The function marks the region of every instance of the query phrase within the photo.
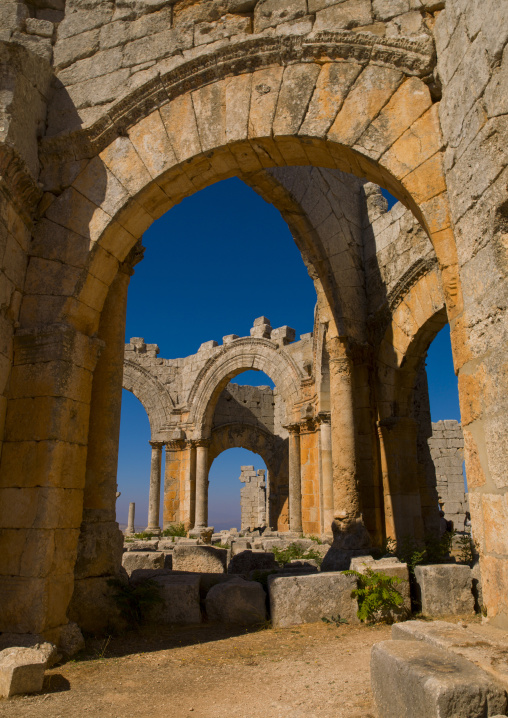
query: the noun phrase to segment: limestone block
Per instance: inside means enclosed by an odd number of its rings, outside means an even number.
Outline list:
[[[327,8],[317,12],[314,28],[315,31],[349,29],[360,26],[367,26],[372,23],[371,4],[370,0],[347,0],[338,5]]]
[[[462,657],[453,655],[441,649],[412,641],[384,641],[373,646],[371,657],[371,684],[379,718],[405,718],[410,715],[426,718],[477,718],[506,711],[506,694],[503,688],[491,680],[484,672]]]
[[[122,565],[129,575],[135,570],[140,569],[149,569],[164,568],[165,558],[163,552],[139,552],[127,552],[123,554],[122,561]]]
[[[251,549],[251,543],[248,539],[244,538],[237,538],[232,540],[231,547],[231,552],[233,557],[238,553],[240,553],[247,550],[247,549]]]
[[[216,548],[212,546],[186,546],[178,544],[173,551],[173,570],[203,573],[225,573],[227,561],[227,550]]]
[[[6,698],[19,694],[28,694],[38,692],[42,689],[46,660],[44,653],[35,648],[11,647],[0,652],[0,696]]]
[[[260,583],[239,578],[235,578],[229,582],[218,584],[211,588],[207,595],[205,603],[208,620],[241,625],[251,625],[259,623],[266,619],[266,595]]]
[[[329,618],[339,616],[351,623],[360,623],[357,614],[358,607],[357,600],[350,595],[356,586],[356,581],[354,577],[338,573],[322,573],[313,575],[283,577],[273,576],[268,578],[268,589],[270,600],[270,608],[273,627],[286,627],[299,624],[319,621],[324,617]]]
[[[461,614],[474,612],[474,597],[472,591],[472,580],[471,569],[467,566],[452,564],[421,566],[415,567],[415,574],[418,597],[421,603],[422,612],[427,615]]]
[[[101,632],[111,626],[120,627],[124,626],[114,595],[114,588],[108,585],[109,577],[91,577],[74,581],[74,590],[68,612],[69,619],[77,624],[82,631]],[[123,575],[127,583],[127,576],[124,571]],[[89,609],[93,605],[93,611]]]
[[[51,667],[60,658],[59,653],[55,645],[45,640],[42,635],[34,634],[21,634],[5,632],[0,635],[0,653],[7,649],[18,648],[28,648],[36,650],[45,660],[46,667]]]
[[[269,552],[261,552],[249,550],[245,550],[234,555],[231,559],[228,566],[228,573],[233,574],[245,574],[251,571],[257,570],[274,569],[279,568],[275,560],[273,553]]]
[[[160,586],[161,594],[164,600],[164,606],[158,606],[151,612],[151,620],[157,623],[182,625],[200,623],[202,619],[199,600],[199,587],[200,581],[199,576],[191,575],[182,575],[166,574],[153,577],[153,580]]]
[[[71,658],[74,655],[85,648],[85,641],[82,633],[78,625],[74,622],[71,621],[61,629],[58,644],[58,649],[65,659]]]
[[[133,541],[124,541],[124,551],[128,552],[151,551],[157,551],[159,547],[159,541],[157,540],[152,541],[152,540],[137,540]],[[162,545],[161,548],[162,551]]]
[[[286,0],[283,4],[278,0],[261,0],[256,6],[254,12],[254,32],[257,33],[267,28],[275,26],[279,24],[304,17],[307,12],[307,5],[306,0]]]

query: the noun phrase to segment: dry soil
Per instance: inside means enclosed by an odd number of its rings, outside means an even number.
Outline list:
[[[90,640],[85,654],[75,660],[47,671],[44,689],[40,695],[16,698],[0,702],[0,718],[172,718],[257,718],[264,715],[274,718],[375,718],[376,714],[371,697],[369,663],[371,645],[390,637],[390,627],[382,625],[370,627],[317,623],[286,629],[267,629],[249,632],[205,625],[190,628],[154,629],[103,640]]]

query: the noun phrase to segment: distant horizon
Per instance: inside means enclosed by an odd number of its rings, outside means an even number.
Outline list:
[[[202,343],[214,338],[220,344],[224,335],[249,336],[254,318],[268,316],[273,327],[288,325],[295,329],[297,337],[312,331],[316,298],[315,290],[289,229],[279,212],[239,179],[233,178],[213,185],[186,199],[155,222],[144,235],[145,257],[136,267],[129,290],[126,329],[126,343],[132,337],[143,337],[147,343],[158,344],[162,358],[182,358],[196,353]],[[118,472],[117,520],[126,524],[129,502],[136,502],[136,525],[142,525],[147,519],[150,464],[150,428],[145,410],[133,395],[123,390]],[[253,464],[256,469],[267,469],[261,457],[246,449],[228,449],[217,457],[210,470],[209,523],[219,530],[240,526],[240,466]],[[452,361],[448,324],[437,336],[429,348],[427,364],[432,420],[460,419],[457,384]],[[261,373],[250,371],[233,378],[233,383],[274,386],[272,380]],[[383,190],[391,207],[396,200]]]

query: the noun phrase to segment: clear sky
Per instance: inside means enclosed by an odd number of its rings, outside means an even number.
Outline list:
[[[127,314],[126,341],[135,336],[160,346],[160,357],[171,358],[182,357],[195,353],[201,343],[213,339],[222,344],[222,337],[231,333],[248,337],[254,318],[263,315],[269,318],[273,327],[288,325],[296,329],[296,336],[313,330],[313,316],[316,297],[314,287],[288,228],[278,211],[242,182],[234,178],[215,184],[185,200],[153,224],[142,239],[146,249],[143,261],[137,265],[130,285]],[[150,463],[150,425],[143,407],[133,395],[124,390],[123,395],[118,474],[117,521],[126,523],[129,501],[136,502],[136,526],[146,527]],[[230,449],[216,458],[210,471],[209,523],[219,529],[240,525],[240,465],[254,465],[256,469],[265,468],[262,458],[243,449]],[[457,384],[452,365],[449,331],[446,326],[431,344],[427,364],[432,420],[459,418]],[[269,378],[258,372],[246,372],[233,380],[237,383],[256,385],[273,384]]]

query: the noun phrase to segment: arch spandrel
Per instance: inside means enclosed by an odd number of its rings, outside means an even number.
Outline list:
[[[209,360],[199,373],[191,389],[187,402],[189,410],[189,424],[193,426],[197,436],[209,435],[212,427],[213,415],[218,398],[231,379],[244,371],[255,369],[261,371],[271,378],[285,403],[286,415],[289,421],[296,406],[301,399],[301,382],[304,377],[293,360],[271,340],[256,338],[242,338],[234,341],[226,345]]]

